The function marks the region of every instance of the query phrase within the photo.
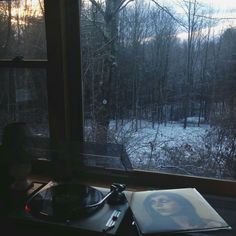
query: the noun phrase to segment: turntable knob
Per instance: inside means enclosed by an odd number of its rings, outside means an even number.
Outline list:
[[[111,195],[107,202],[108,202],[108,204],[114,205],[118,204],[122,204],[126,202],[126,198],[124,193],[116,192],[115,193]]]

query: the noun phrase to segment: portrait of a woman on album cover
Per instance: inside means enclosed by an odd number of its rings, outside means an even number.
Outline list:
[[[226,223],[224,221],[206,201],[192,189],[185,189],[185,191],[173,191],[175,190],[151,191],[143,192],[141,196],[136,195],[136,201],[138,196],[143,203],[138,207],[134,207],[134,202],[132,205],[137,222],[142,230],[149,233],[162,232],[177,232],[186,231],[191,232],[209,230],[220,228],[226,226]],[[139,215],[138,211],[142,212],[142,220]]]

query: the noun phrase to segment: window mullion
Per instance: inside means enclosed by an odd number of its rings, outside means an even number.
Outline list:
[[[65,103],[64,84],[63,54],[62,44],[63,40],[62,29],[62,24],[60,8],[60,1],[49,1],[45,0],[44,7],[45,5],[45,19],[46,29],[47,47],[48,63],[47,78],[48,100],[49,124],[50,138],[53,144],[59,144],[65,141],[66,139],[65,114],[65,108],[64,101]]]
[[[48,96],[50,136],[50,138],[57,143],[75,140],[82,142],[83,137],[82,88],[80,61],[80,47],[79,24],[79,4],[78,0],[67,1],[63,0],[49,1],[45,0],[45,16],[47,40],[48,64]]]

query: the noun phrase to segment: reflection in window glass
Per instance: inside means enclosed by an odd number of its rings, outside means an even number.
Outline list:
[[[122,145],[133,168],[227,179],[236,179],[236,126],[235,122],[236,112],[236,73],[235,69],[236,59],[236,2],[230,1],[228,6],[224,0],[224,5],[219,1],[212,5],[212,1],[203,0],[189,1],[145,1],[141,0],[129,1],[106,0],[102,1],[84,1],[82,2],[81,25],[82,59],[84,90],[84,97],[85,141],[99,144],[110,143]]]
[[[0,1],[0,59],[13,58],[17,56],[21,56],[25,58],[36,59],[46,59],[46,43],[45,30],[44,13],[44,9],[43,0],[16,0],[12,1]]]
[[[30,127],[33,134],[43,137],[49,136],[48,121],[47,93],[46,80],[46,70],[42,69],[1,69],[0,73],[0,132],[2,135],[2,130],[5,125],[12,122],[26,122],[29,127]]]

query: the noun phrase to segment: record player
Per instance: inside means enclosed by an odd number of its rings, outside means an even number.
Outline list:
[[[111,185],[110,189],[101,188],[88,186],[81,184],[70,182],[64,183],[51,181],[45,184],[42,184],[28,196],[22,205],[16,209],[10,214],[10,218],[17,222],[24,222],[24,225],[29,225],[35,227],[39,227],[48,228],[71,233],[79,233],[79,235],[122,235],[130,215],[129,206],[124,193],[125,185],[116,183]]]

